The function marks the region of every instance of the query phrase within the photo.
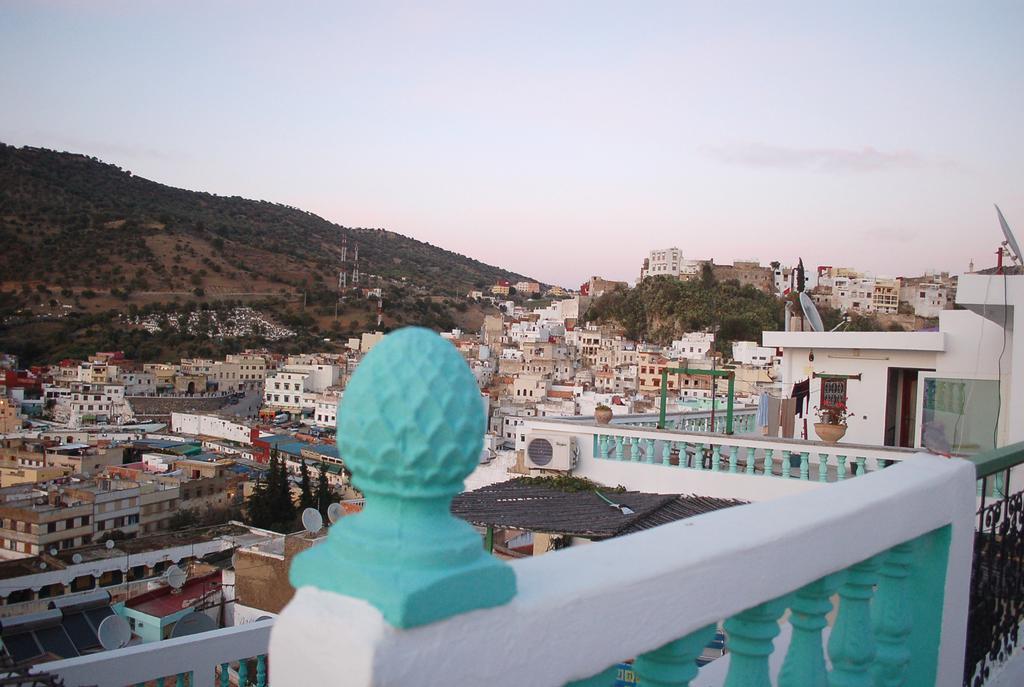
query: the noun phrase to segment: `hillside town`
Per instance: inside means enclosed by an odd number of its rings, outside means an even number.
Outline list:
[[[4,105],[0,126],[0,687],[1022,687],[1024,670],[1024,253],[1014,228],[1024,215],[1019,173],[1020,41],[1024,4],[704,3],[150,3],[0,2]]]

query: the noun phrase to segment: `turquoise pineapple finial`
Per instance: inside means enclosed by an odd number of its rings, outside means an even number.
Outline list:
[[[347,386],[338,413],[337,441],[340,454],[353,474],[352,481],[366,496],[364,511],[343,518],[330,528],[326,541],[295,557],[289,576],[294,587],[311,586],[363,599],[375,606],[390,624],[401,628],[422,625],[471,610],[504,604],[515,595],[515,577],[510,567],[484,552],[480,536],[470,525],[450,515],[451,498],[463,489],[463,481],[478,463],[486,421],[478,386],[465,361],[452,345],[433,332],[420,328],[404,328],[384,337],[362,361]]]

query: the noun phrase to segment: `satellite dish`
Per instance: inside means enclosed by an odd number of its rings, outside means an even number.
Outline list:
[[[818,311],[810,296],[805,292],[800,292],[799,297],[801,308],[806,319],[810,325],[813,331],[818,332],[824,331],[824,326]]]
[[[51,547],[49,550],[49,554],[52,556],[56,556],[58,553],[58,549],[55,547]]]
[[[112,539],[108,539],[105,544],[105,547],[109,550],[113,549],[115,546],[115,541]]]
[[[102,646],[106,650],[111,650],[123,648],[129,643],[132,634],[127,621],[122,617],[118,615],[109,615],[100,622],[97,632],[98,638]]]
[[[83,559],[83,558],[80,553],[75,553],[72,557],[72,562],[77,565],[78,564],[82,563]]]
[[[323,518],[317,509],[311,508],[306,508],[302,514],[301,521],[306,532],[310,534],[315,534],[321,530],[323,526]]]
[[[343,513],[343,509],[340,503],[335,502],[330,504],[327,511],[328,519],[332,524],[342,517]]]
[[[167,568],[164,578],[168,585],[175,589],[179,589],[183,586],[187,579],[186,572],[176,565],[172,565]]]
[[[194,612],[186,615],[176,622],[171,631],[170,638],[182,637],[206,632],[217,629],[216,623],[208,616],[201,612]]]
[[[1020,263],[1024,260],[1022,256],[1021,250],[1013,234],[998,205],[995,205],[1000,223],[1000,224],[1006,240],[1005,242],[1011,253],[1011,257],[1015,262]]]
[[[48,567],[46,562],[45,561],[41,561],[39,564],[39,568],[42,570],[44,570]]]

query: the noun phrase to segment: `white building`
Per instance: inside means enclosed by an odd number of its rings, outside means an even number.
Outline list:
[[[641,281],[645,278],[652,276],[669,276],[679,278],[684,261],[681,250],[676,247],[669,248],[652,250],[645,261],[640,276]]]
[[[72,427],[78,427],[84,424],[122,424],[133,420],[133,413],[125,398],[125,386],[118,384],[74,382],[69,387],[70,393],[56,398],[54,409],[54,418]]]
[[[332,428],[336,427],[337,421],[337,410],[342,394],[336,390],[329,390],[315,396],[314,405],[314,409],[312,418],[314,426],[326,428]]]
[[[251,445],[251,428],[247,425],[239,422],[234,418],[223,417],[215,414],[174,412],[171,415],[171,431],[178,434],[201,437],[208,437],[230,441],[246,445]]]
[[[772,365],[776,360],[776,350],[770,347],[760,346],[755,342],[751,341],[738,341],[732,343],[732,357],[735,362],[744,365],[766,367]]]
[[[670,347],[664,351],[665,356],[671,359],[706,359],[711,351],[714,341],[714,335],[709,332],[692,332],[684,335],[678,340],[673,341]]]
[[[1011,438],[1011,394],[1009,355],[1005,356],[1001,386],[998,360],[1004,336],[1001,326],[970,311],[947,311],[941,312],[939,332],[763,332],[764,345],[783,349],[780,367],[783,397],[791,396],[795,383],[809,381],[809,410],[806,414],[809,438],[814,439],[815,411],[827,405],[843,401],[851,412],[844,442],[891,446],[922,447],[922,425],[934,438],[933,445],[946,442],[954,452],[972,453],[991,449],[994,436],[1003,444]],[[1000,386],[1003,398],[1000,411]]]
[[[902,281],[900,288],[900,302],[908,304],[913,310],[915,315],[927,318],[936,318],[944,310],[951,306],[949,298],[949,288],[940,282],[911,279]]]
[[[282,370],[268,374],[264,387],[264,404],[271,408],[288,412],[299,413],[307,404],[306,394],[309,390],[305,384],[310,373],[302,372],[291,372]]]

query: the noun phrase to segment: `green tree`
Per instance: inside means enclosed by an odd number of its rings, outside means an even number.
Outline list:
[[[301,481],[301,490],[299,502],[299,507],[302,511],[308,508],[319,506],[314,496],[312,486],[310,474],[306,461],[303,459],[301,463],[300,473]]]
[[[327,467],[322,461],[318,467],[319,476],[318,474],[317,486],[315,494],[316,506],[327,523],[328,520],[328,509],[331,503],[338,501],[339,499],[330,486],[327,480]]]

